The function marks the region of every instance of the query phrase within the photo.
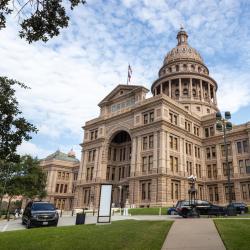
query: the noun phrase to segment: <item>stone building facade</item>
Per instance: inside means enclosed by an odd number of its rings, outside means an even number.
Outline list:
[[[72,150],[67,154],[63,153],[58,150],[56,152],[48,156],[40,162],[40,165],[47,176],[47,184],[46,186],[47,196],[44,200],[48,201],[54,204],[58,209],[63,210],[72,210],[74,203],[74,196],[76,187],[76,183],[78,176],[79,167],[80,163],[78,159],[76,159],[75,154]]]
[[[218,86],[215,80],[209,75],[209,71],[199,53],[193,48],[189,46],[187,33],[182,29],[177,34],[177,46],[168,53],[160,70],[158,79],[153,83],[151,89],[152,97],[145,98],[149,90],[143,86],[131,85],[119,85],[99,103],[100,113],[98,118],[86,122],[84,129],[84,139],[82,144],[82,157],[79,172],[75,197],[75,207],[98,207],[100,184],[105,183],[113,183],[112,197],[113,203],[117,206],[126,202],[137,207],[144,206],[168,206],[174,204],[180,199],[188,199],[188,191],[190,184],[186,177],[193,175],[197,176],[196,188],[198,192],[198,198],[207,200],[217,204],[228,204],[228,197],[227,174],[225,162],[225,152],[222,133],[215,130],[216,123],[215,114],[218,110],[216,94]],[[250,164],[250,122],[233,126],[233,130],[228,133],[229,159],[232,177],[233,200],[250,203],[250,173],[246,172]]]

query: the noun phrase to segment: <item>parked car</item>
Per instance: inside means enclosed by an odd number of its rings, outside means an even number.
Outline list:
[[[26,225],[27,229],[28,228],[39,226],[57,226],[59,217],[58,213],[55,208],[53,204],[46,202],[42,202],[32,201],[27,204],[27,205],[23,213],[22,220],[22,224]]]
[[[195,203],[190,203],[189,200],[181,200],[177,202],[176,209],[179,215],[185,218],[191,216],[192,212],[192,208],[195,207],[195,211],[197,216],[204,215],[214,215],[216,216],[221,215],[225,215],[227,214],[227,210],[226,208],[221,206],[215,205],[207,201],[201,200],[195,200]]]
[[[248,213],[248,208],[247,204],[246,204],[242,202],[232,202],[231,204],[236,210],[236,212],[237,214]]]

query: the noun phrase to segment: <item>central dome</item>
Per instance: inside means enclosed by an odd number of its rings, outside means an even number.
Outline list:
[[[181,30],[178,32],[177,37],[178,42],[177,46],[170,51],[167,55],[164,60],[164,65],[166,65],[172,62],[178,61],[181,60],[191,60],[199,62],[203,64],[203,60],[201,56],[198,51],[188,45],[187,40],[188,36],[186,32],[185,32],[182,27]]]

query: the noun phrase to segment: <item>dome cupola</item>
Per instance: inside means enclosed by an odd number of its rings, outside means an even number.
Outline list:
[[[169,51],[164,59],[163,65],[159,71],[159,77],[152,85],[151,90],[154,95],[164,94],[170,97],[176,101],[183,104],[186,109],[200,115],[204,115],[217,110],[217,102],[216,98],[217,84],[213,78],[209,76],[209,71],[204,62],[199,52],[188,44],[188,35],[182,26],[177,35],[177,45],[170,52]]]

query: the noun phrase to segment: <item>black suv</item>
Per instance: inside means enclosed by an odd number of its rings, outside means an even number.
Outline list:
[[[247,204],[246,204],[242,202],[232,202],[231,205],[236,209],[236,213],[239,214],[248,213],[248,208]]]
[[[207,201],[199,200],[195,200],[195,204],[193,202],[192,204],[187,200],[181,200],[177,202],[176,209],[177,213],[181,216],[185,218],[191,216],[192,212],[192,208],[195,206],[196,210],[197,211],[195,211],[198,216],[201,215],[216,215],[214,216],[222,215],[226,215],[227,213],[227,209],[223,207],[215,205]]]
[[[29,228],[37,226],[57,226],[58,222],[59,216],[53,204],[47,202],[43,202],[39,201],[40,202],[34,201],[30,201],[27,205],[23,213],[22,220],[22,224]]]

